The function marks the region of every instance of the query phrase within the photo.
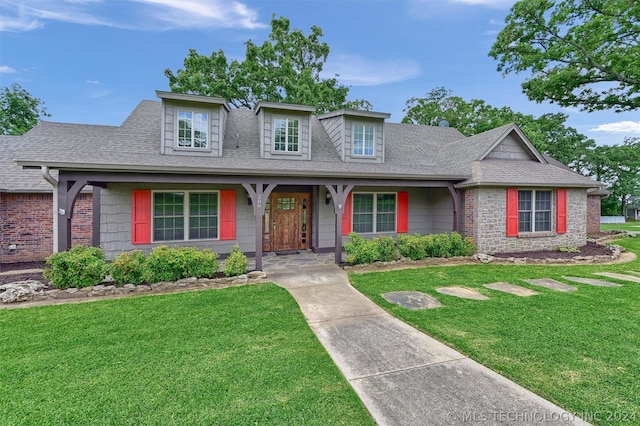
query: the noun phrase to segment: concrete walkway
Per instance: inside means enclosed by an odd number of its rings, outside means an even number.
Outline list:
[[[335,265],[321,265],[268,271],[269,279],[288,290],[298,302],[310,326],[379,425],[458,425],[467,424],[500,425],[527,424],[584,425],[588,424],[556,406],[388,314],[351,286],[344,271]]]

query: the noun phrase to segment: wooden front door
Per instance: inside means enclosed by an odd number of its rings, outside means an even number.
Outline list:
[[[285,251],[305,249],[309,248],[310,224],[310,207],[311,193],[292,193],[288,192],[284,193],[271,193],[265,212],[265,216],[263,246],[263,250],[268,251]]]

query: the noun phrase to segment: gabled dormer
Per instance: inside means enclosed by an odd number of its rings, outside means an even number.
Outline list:
[[[161,91],[156,91],[156,95],[162,99],[162,114],[161,153],[168,155],[189,155],[221,157],[223,149],[223,138],[227,119],[230,108],[226,100],[221,98]]]
[[[258,117],[260,137],[260,154],[262,158],[294,160],[311,160],[311,114],[315,111],[315,107],[308,106],[267,102],[261,102],[256,106],[255,113]]]
[[[342,109],[318,116],[332,141],[342,161],[349,162],[383,163],[385,155],[384,140],[384,120],[391,116],[387,113]]]
[[[500,138],[496,139],[494,143],[487,149],[481,159],[521,160],[528,161],[534,161],[543,163],[547,162],[518,126],[514,124],[510,124],[497,129],[504,129],[504,135]]]

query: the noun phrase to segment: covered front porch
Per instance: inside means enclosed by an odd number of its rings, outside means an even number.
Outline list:
[[[440,200],[446,199],[446,206],[439,208],[437,215],[446,230],[462,232],[463,200],[453,181],[428,180],[344,178],[330,177],[262,176],[243,176],[115,172],[89,172],[60,170],[58,180],[58,218],[57,237],[59,250],[66,250],[72,241],[71,228],[73,206],[82,188],[90,184],[94,189],[94,222],[93,245],[114,250],[125,251],[137,248],[148,250],[165,241],[152,238],[144,245],[132,245],[131,235],[136,225],[131,216],[132,207],[131,192],[137,188],[145,188],[150,191],[179,191],[192,188],[209,191],[225,188],[234,192],[233,203],[237,216],[232,238],[191,241],[170,241],[171,244],[211,247],[220,254],[227,254],[234,243],[240,244],[244,252],[254,259],[255,270],[262,270],[266,252],[271,256],[279,256],[288,252],[329,253],[334,264],[342,261],[344,236],[351,230],[351,193],[360,193],[399,194],[407,194],[401,198],[411,198],[416,207],[407,212],[409,224],[406,230],[400,231],[398,223],[392,223],[392,232],[385,228],[386,235],[404,232],[428,232],[428,228],[420,225],[421,217],[430,214],[427,199],[436,193]],[[116,242],[112,236],[116,230],[120,237]],[[128,232],[129,238],[122,238]]]

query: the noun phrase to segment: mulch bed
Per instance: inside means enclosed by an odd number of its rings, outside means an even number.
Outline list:
[[[556,250],[544,250],[523,252],[511,253],[500,253],[492,254],[493,257],[502,258],[518,258],[541,259],[570,259],[579,256],[606,256],[611,255],[611,249],[606,246],[601,245],[594,242],[587,242],[586,246],[579,247],[580,252],[563,252]]]
[[[40,271],[35,273],[14,274],[4,275],[0,274],[0,285],[1,285],[13,282],[31,280],[38,281],[46,285],[50,282],[46,279]],[[27,262],[5,263],[0,265],[0,272],[4,272],[35,269],[43,269],[47,266],[45,262],[41,261],[42,262]]]

